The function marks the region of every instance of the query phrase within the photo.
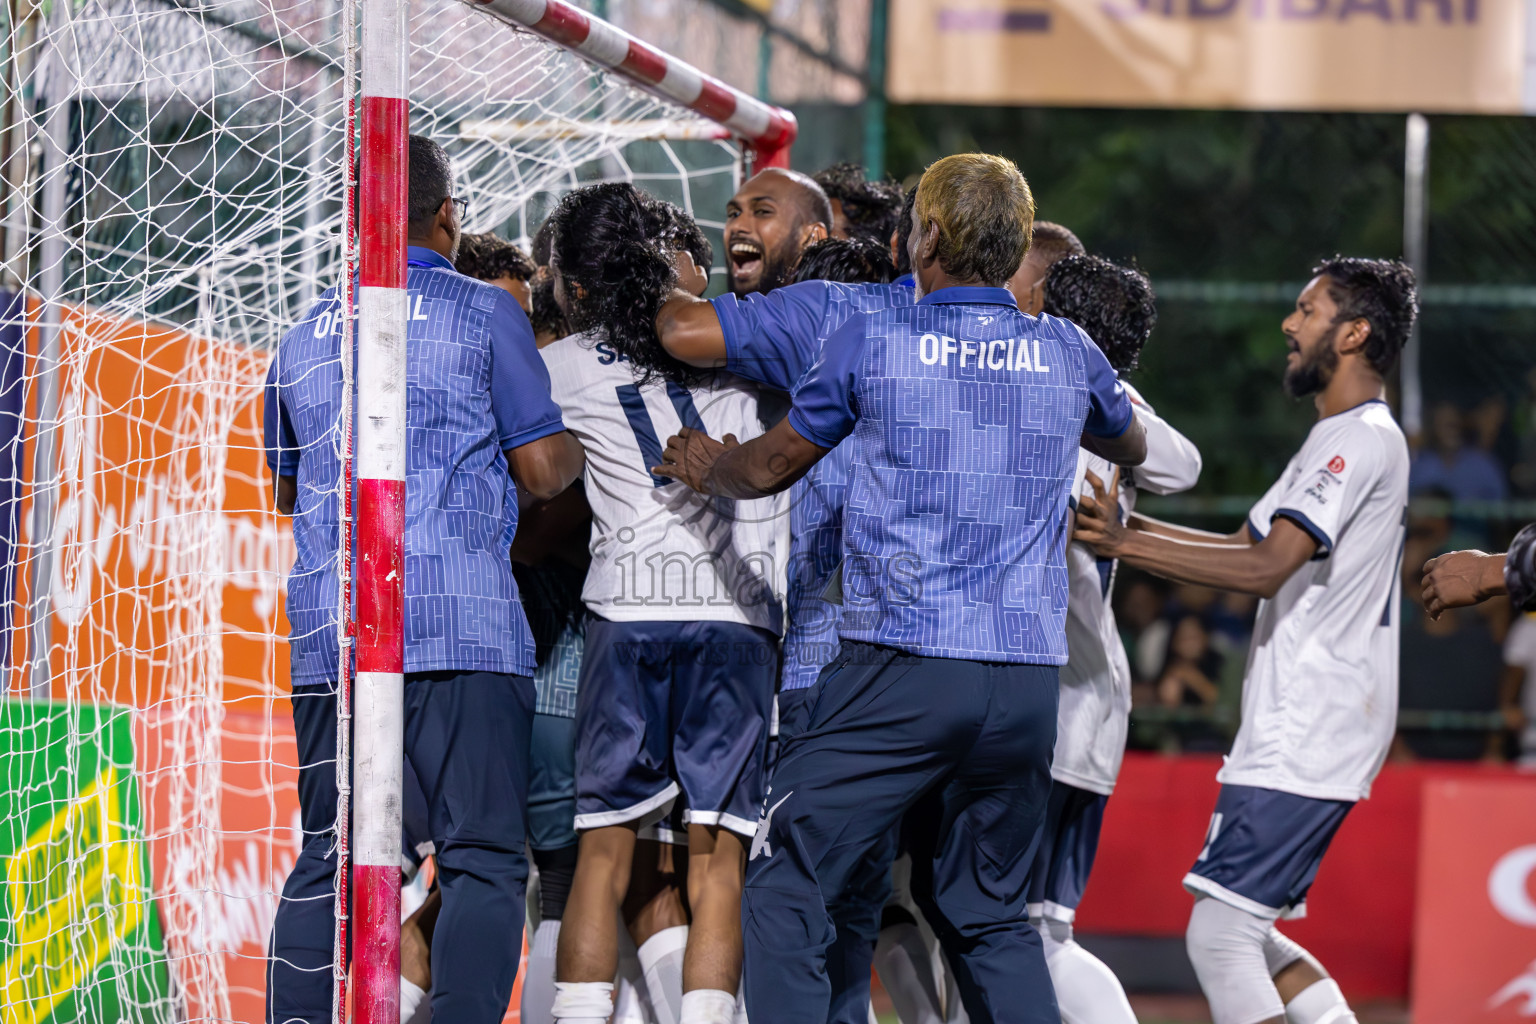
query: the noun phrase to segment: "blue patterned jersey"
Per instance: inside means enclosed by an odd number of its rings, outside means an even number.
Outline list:
[[[713,300],[726,343],[728,369],[738,375],[789,392],[819,356],[826,338],[855,313],[913,304],[912,278],[904,277],[894,284],[847,284],[811,280],[739,299],[729,293]],[[822,668],[834,658],[838,644],[837,626],[842,605],[826,598],[827,586],[842,558],[843,511],[851,465],[852,444],[840,444],[795,485],[791,495],[791,539],[787,594],[789,621],[784,637],[782,689],[797,689],[814,685]]]
[[[931,656],[985,661],[1060,665],[1066,662],[1068,498],[1082,433],[1118,437],[1132,422],[1132,405],[1103,354],[1081,330],[1066,320],[1022,314],[1006,289],[959,287],[938,290],[912,306],[855,315],[828,339],[821,357],[796,388],[789,424],[813,443],[831,448],[853,435],[853,469],[844,516],[843,612],[839,635]]]
[[[516,493],[503,452],[564,429],[525,314],[507,292],[453,272],[450,262],[431,250],[410,246],[408,276],[406,521],[405,525],[406,671],[479,671],[532,674],[535,650],[511,571],[508,553],[517,522]],[[335,679],[339,656],[337,637],[340,432],[342,392],[339,299],[334,288],[320,297],[301,323],[287,333],[268,373],[264,422],[267,462],[275,474],[298,477],[293,529],[296,556],[287,588],[291,675],[295,682]]]

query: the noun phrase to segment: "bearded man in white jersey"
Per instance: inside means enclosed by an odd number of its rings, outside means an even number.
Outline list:
[[[1245,528],[1231,535],[1210,534],[1134,515],[1122,526],[1101,480],[1090,474],[1095,494],[1079,503],[1076,538],[1108,556],[1176,581],[1259,595],[1261,600],[1245,676],[1241,727],[1218,778],[1223,785],[1204,845],[1183,884],[1196,898],[1186,936],[1187,949],[1217,1024],[1355,1024],[1341,990],[1312,955],[1274,928],[1279,918],[1299,916],[1323,855],[1347,812],[1368,793],[1394,734],[1397,704],[1400,569],[1407,501],[1407,444],[1384,399],[1385,381],[1410,331],[1419,307],[1414,274],[1400,262],[1338,257],[1320,263],[1282,327],[1289,349],[1284,387],[1295,397],[1313,396],[1319,417],[1300,451],[1250,513]]]

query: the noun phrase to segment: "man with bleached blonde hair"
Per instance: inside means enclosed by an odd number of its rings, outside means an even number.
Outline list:
[[[707,493],[743,499],[781,491],[847,437],[855,447],[845,518],[840,652],[819,677],[815,700],[796,703],[780,722],[781,752],[750,853],[743,903],[746,1005],[753,1024],[824,1022],[835,997],[831,978],[867,987],[869,971],[826,962],[835,931],[827,908],[881,887],[890,867],[889,833],[905,819],[914,866],[914,893],[950,955],[971,1021],[1059,1021],[1039,936],[1027,921],[1025,884],[1047,804],[1060,667],[1067,659],[1067,507],[1080,441],[1113,463],[1134,466],[1145,457],[1145,435],[1112,368],[1087,335],[1066,320],[1023,315],[1004,286],[1027,252],[1034,212],[1030,188],[1011,161],[969,153],[946,158],[927,169],[915,199],[909,247],[918,302],[853,316],[827,340],[819,359],[797,386],[790,415],[761,437],[737,446],[687,429],[669,441],[660,472]],[[868,943],[838,943],[851,956]]]

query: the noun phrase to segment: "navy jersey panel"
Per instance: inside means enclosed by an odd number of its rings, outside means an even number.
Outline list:
[[[1042,916],[1070,922],[1083,896],[1096,856],[1107,797],[1055,781],[1052,788],[1041,840],[1031,870],[1028,900],[1030,916]]]
[[[706,621],[615,622],[594,617],[589,623],[577,703],[577,827],[584,829],[637,821],[655,822],[680,794],[687,802],[687,822],[720,826],[750,836],[763,796],[768,729],[778,668],[778,637],[746,624]]]
[[[783,391],[790,391],[816,361],[827,338],[856,313],[914,304],[914,292],[910,276],[890,284],[848,284],[812,280],[741,298],[728,294],[712,299],[726,344],[729,371]],[[837,624],[842,606],[824,598],[829,582],[842,558],[843,510],[852,463],[852,445],[840,445],[814,466],[792,491],[790,555],[787,596],[789,622],[784,639],[782,689],[789,690],[813,685],[822,667],[833,659],[838,646]]]
[[[507,292],[456,273],[444,258],[430,250],[411,246],[408,272],[406,566],[406,671],[480,671],[526,675],[534,670],[533,644],[507,558],[517,521],[516,493],[503,451],[564,429],[525,314]],[[293,529],[296,556],[288,584],[291,673],[296,682],[335,678],[339,657],[336,637],[339,457],[342,392],[340,299],[333,288],[284,339],[270,372],[265,429],[268,465],[298,477]]]
[[[1323,800],[1257,787],[1222,785],[1204,846],[1183,884],[1192,892],[1215,897],[1263,917],[1304,917],[1304,901],[1326,851],[1354,803],[1349,801]]]
[[[874,945],[879,915],[848,913],[888,882],[897,825],[911,812],[925,814],[921,853],[914,851],[914,893],[951,954],[967,1009],[977,1020],[1059,1021],[1039,937],[1026,918],[1028,872],[1047,806],[1059,684],[1057,668],[929,658],[858,642],[846,642],[817,685],[794,699],[781,717],[781,753],[750,850],[743,899],[744,985],[748,1014],[755,1024],[825,1020],[847,1008],[850,985],[867,1000],[868,972],[828,962],[829,953]],[[863,944],[834,941],[848,922],[863,922]]]
[[[851,435],[854,446],[844,521],[841,636],[937,657],[1052,665],[1066,664],[1068,498],[1082,432],[1091,419],[1107,431],[1123,431],[1132,413],[1128,397],[1095,345],[1074,325],[1054,317],[1022,314],[1006,289],[956,288],[941,289],[916,304],[853,316],[827,340],[819,361],[798,384],[789,418],[795,430],[822,447],[834,447]]]

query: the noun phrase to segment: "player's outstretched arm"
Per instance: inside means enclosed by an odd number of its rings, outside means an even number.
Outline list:
[[[1126,523],[1127,528],[1176,540],[1191,543],[1247,547],[1253,545],[1254,539],[1245,527],[1231,534],[1221,534],[1173,524],[1138,512],[1131,514]]]
[[[579,441],[567,430],[561,430],[507,451],[509,469],[516,482],[536,501],[547,501],[564,491],[581,475],[584,467],[584,451]]]
[[[655,318],[656,334],[666,352],[681,362],[700,368],[715,368],[726,366],[727,352],[724,334],[713,304],[677,287],[664,301]],[[686,254],[680,254],[679,261],[686,259],[691,260]]]
[[[1267,536],[1257,544],[1238,546],[1227,543],[1192,542],[1141,530],[1128,529],[1109,513],[1117,500],[1106,492],[1102,481],[1090,472],[1087,476],[1095,495],[1081,498],[1078,504],[1074,539],[1088,544],[1102,557],[1117,558],[1146,571],[1174,581],[1236,591],[1271,598],[1291,575],[1317,552],[1317,540],[1286,518],[1277,518]]]
[[[1502,553],[1489,553],[1476,550],[1462,550],[1448,553],[1429,560],[1423,567],[1421,600],[1432,619],[1437,619],[1448,609],[1471,606],[1507,593],[1504,571],[1506,555]]]
[[[830,450],[807,440],[794,429],[785,418],[763,435],[741,445],[731,434],[719,442],[700,431],[687,428],[669,439],[663,455],[663,464],[652,469],[653,473],[681,481],[698,492],[733,498],[750,499],[778,493],[798,480]]]
[[[1428,561],[1424,567],[1422,599],[1428,612],[1436,619],[1446,609],[1476,604],[1495,596],[1507,594],[1514,608],[1526,611],[1536,611],[1536,523],[1519,530],[1505,554],[1492,554],[1474,550],[1453,552]]]

